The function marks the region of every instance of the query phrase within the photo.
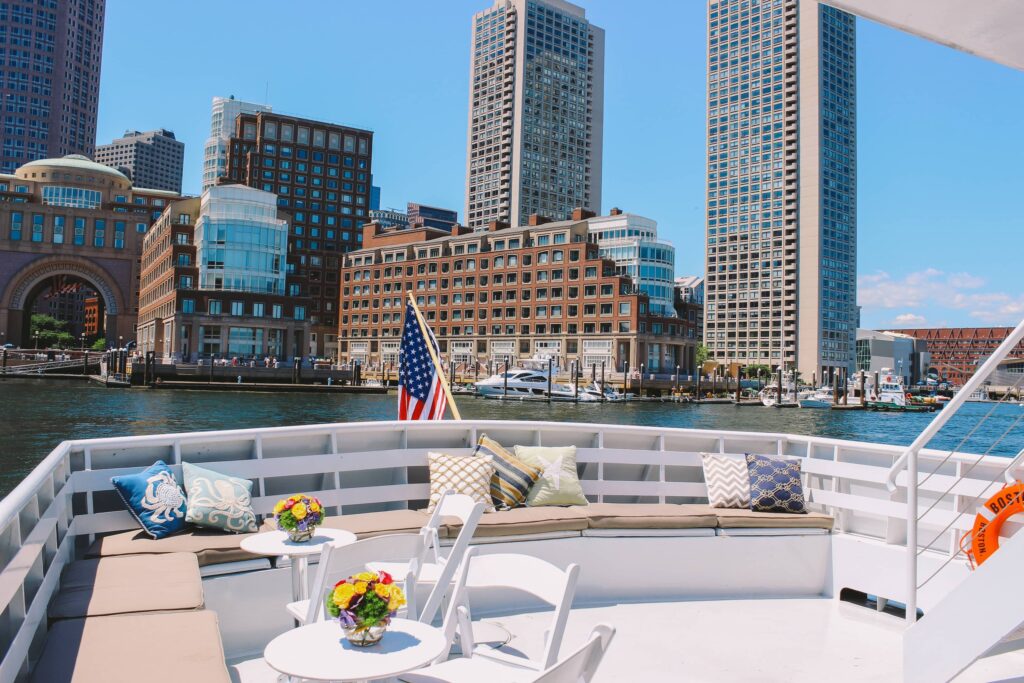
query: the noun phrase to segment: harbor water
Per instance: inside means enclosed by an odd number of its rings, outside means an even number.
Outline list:
[[[6,495],[42,458],[63,440],[164,433],[396,419],[396,395],[373,395],[190,391],[186,390],[108,389],[91,384],[41,380],[0,381],[0,495]],[[779,432],[904,445],[909,444],[936,414],[922,413],[882,413],[817,409],[787,409],[646,402],[618,403],[529,403],[466,397],[456,399],[466,419],[504,419],[629,424],[661,427]],[[1024,448],[1024,406],[968,403],[929,445],[934,448],[954,448],[991,412],[960,449],[967,452],[985,452],[1002,437],[990,454],[1012,456]]]

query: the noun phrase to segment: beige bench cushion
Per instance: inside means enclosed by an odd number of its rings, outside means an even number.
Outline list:
[[[326,528],[346,530],[355,534],[359,539],[388,534],[418,532],[429,520],[430,515],[422,511],[406,510],[395,510],[326,517],[322,525]],[[277,529],[275,521],[271,518],[266,520],[260,531],[273,531]]]
[[[243,551],[240,547],[241,541],[250,534],[234,534],[215,530],[192,527],[174,535],[160,539],[154,539],[140,529],[117,533],[97,539],[86,552],[86,557],[93,558],[125,555],[188,552],[196,554],[200,566],[251,559],[261,557]]]
[[[213,611],[195,611],[107,616],[63,620],[55,623],[49,630],[44,649],[34,670],[32,680],[41,683],[181,683],[185,681],[208,683],[230,683],[216,616]]]
[[[812,512],[805,514],[774,513],[768,512],[755,512],[748,509],[736,509],[714,508],[714,512],[718,519],[718,525],[722,528],[801,528],[832,529],[834,520],[831,516],[820,513]]]
[[[568,531],[581,531],[587,528],[588,522],[585,510],[587,506],[555,507],[522,507],[508,510],[485,513],[481,517],[474,536],[480,538],[510,536]],[[456,538],[461,528],[461,524],[457,518],[446,517],[444,521],[448,538]]]
[[[643,504],[617,503],[595,503],[585,507],[577,508],[587,515],[590,529],[670,529],[715,528],[718,522],[713,509],[706,505],[683,505],[663,503]]]
[[[129,613],[200,609],[203,605],[203,590],[198,561],[194,553],[169,553],[157,555],[133,555],[76,561],[67,566],[62,574],[59,592],[49,606],[50,619],[65,619]]]

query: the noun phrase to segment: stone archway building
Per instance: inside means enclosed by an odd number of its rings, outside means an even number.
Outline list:
[[[27,163],[11,175],[0,175],[0,340],[21,344],[28,343],[28,314],[36,297],[56,275],[81,280],[97,291],[103,302],[105,311],[105,333],[110,342],[122,336],[126,342],[135,338],[142,243],[146,231],[168,203],[178,197],[177,193],[133,188],[128,178],[114,169],[75,155],[57,159],[46,159]]]

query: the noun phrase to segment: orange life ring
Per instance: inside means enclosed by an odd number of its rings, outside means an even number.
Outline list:
[[[965,551],[973,566],[981,564],[999,548],[999,532],[1006,520],[1015,514],[1024,514],[1024,483],[1018,482],[1005,487],[987,500],[977,513],[972,530],[961,539],[961,548]],[[970,548],[964,548],[969,538]]]

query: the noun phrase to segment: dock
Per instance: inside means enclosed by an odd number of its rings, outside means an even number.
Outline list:
[[[335,384],[330,385],[324,384],[247,383],[226,382],[161,381],[149,385],[149,389],[168,390],[227,391],[238,391],[280,393],[318,393],[363,394],[380,395],[388,393],[388,388],[380,386],[359,386]]]

